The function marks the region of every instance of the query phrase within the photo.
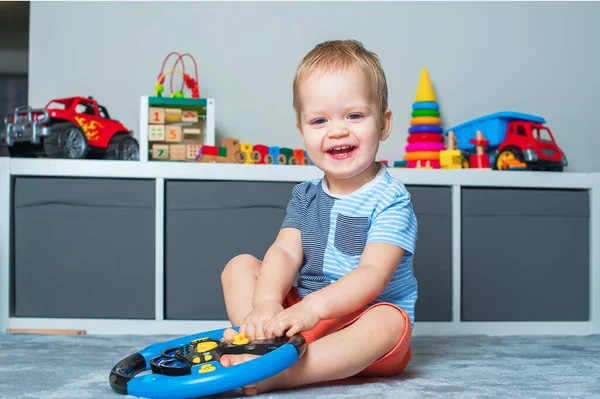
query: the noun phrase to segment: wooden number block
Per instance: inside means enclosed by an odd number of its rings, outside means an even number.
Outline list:
[[[173,108],[165,108],[165,116],[166,122],[172,123],[175,122],[181,122],[181,117],[182,111],[181,109]]]
[[[153,144],[152,147],[152,158],[158,160],[168,160],[169,158],[169,145],[161,144]]]
[[[186,145],[180,144],[176,144],[178,145],[170,145],[170,152],[169,156],[170,160],[185,160],[186,158]]]
[[[165,139],[165,126],[163,125],[151,125],[153,124],[149,125],[149,140],[152,141],[164,141]]]
[[[149,109],[149,118],[148,122],[151,124],[164,124],[165,122],[165,109],[163,108],[151,107]]]
[[[182,131],[181,126],[175,125],[168,125],[166,128],[166,134],[165,141],[170,142],[181,142],[182,140]]]
[[[187,147],[187,159],[191,159],[195,160],[202,147],[202,145],[198,144],[188,144]]]
[[[184,122],[190,122],[194,123],[198,122],[198,111],[184,110],[181,115],[181,121]]]

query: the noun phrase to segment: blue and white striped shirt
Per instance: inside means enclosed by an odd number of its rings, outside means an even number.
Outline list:
[[[410,195],[402,182],[389,174],[385,165],[381,165],[379,172],[373,180],[346,197],[330,193],[325,180],[321,178],[301,183],[294,187],[282,228],[289,227],[299,229],[301,233],[304,255],[297,282],[298,294],[303,297],[334,282],[350,271],[358,267],[362,253],[367,243],[374,242],[383,242],[399,246],[405,250],[405,254],[387,288],[373,303],[382,302],[393,303],[407,312],[414,327],[414,313],[417,296],[417,281],[413,272],[413,259],[415,251],[418,224],[410,199]]]

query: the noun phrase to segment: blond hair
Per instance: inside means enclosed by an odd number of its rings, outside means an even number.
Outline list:
[[[386,77],[382,67],[378,56],[364,47],[361,42],[354,40],[335,40],[323,42],[314,47],[302,60],[299,64],[296,71],[293,82],[293,105],[298,121],[300,120],[301,108],[302,105],[299,97],[299,84],[316,71],[327,72],[350,69],[352,67],[357,67],[367,75],[370,80],[375,92],[377,103],[382,116],[388,108],[388,93]]]

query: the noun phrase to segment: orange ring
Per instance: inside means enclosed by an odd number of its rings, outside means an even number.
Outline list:
[[[441,125],[441,118],[437,117],[429,116],[418,116],[420,117],[416,117],[412,118],[410,122],[411,126],[418,125],[434,125],[438,126]]]
[[[439,160],[439,151],[415,151],[413,152],[405,153],[404,160],[409,161],[415,161],[419,160],[424,161],[435,161]]]

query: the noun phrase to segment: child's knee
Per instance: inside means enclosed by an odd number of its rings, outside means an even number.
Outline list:
[[[404,314],[393,306],[381,305],[373,308],[366,312],[365,315],[370,313],[373,320],[373,326],[377,331],[377,336],[382,337],[386,336],[391,337],[401,337],[406,330],[406,318]]]
[[[227,283],[235,280],[239,280],[241,276],[255,277],[256,279],[261,262],[253,256],[248,254],[242,254],[231,259],[224,268],[221,274],[221,280],[222,284],[227,284]]]

